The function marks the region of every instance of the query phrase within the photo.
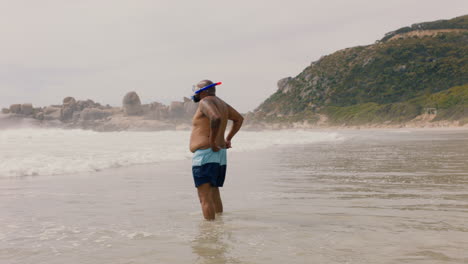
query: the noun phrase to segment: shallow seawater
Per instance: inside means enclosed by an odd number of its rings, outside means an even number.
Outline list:
[[[298,145],[271,147],[267,149],[230,153],[227,179],[222,192],[226,212],[212,222],[203,221],[191,176],[189,160],[160,162],[155,164],[104,170],[99,172],[64,175],[11,178],[0,179],[0,263],[253,263],[468,263],[468,130],[397,131],[363,131],[339,132],[343,140],[327,141]]]
[[[125,167],[140,164],[149,164],[178,160],[191,159],[191,154],[188,147],[190,135],[190,131],[173,131],[131,132],[125,131],[104,133],[77,129],[45,129],[31,128],[29,129],[14,129],[0,130],[0,178],[72,174],[82,172],[95,172],[103,169]],[[242,131],[236,138],[236,147],[232,152],[243,152],[267,148],[274,145],[305,144],[328,141],[338,141],[342,139],[336,132],[304,131],[283,131],[266,131],[262,132]]]

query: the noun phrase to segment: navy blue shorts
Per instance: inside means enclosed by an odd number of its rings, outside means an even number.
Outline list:
[[[208,183],[215,187],[222,187],[225,179],[227,163],[227,153],[226,149],[222,149],[217,152],[212,151],[210,147],[209,149],[204,149],[196,150],[193,157],[192,162],[192,170],[195,186],[198,187],[203,184]]]

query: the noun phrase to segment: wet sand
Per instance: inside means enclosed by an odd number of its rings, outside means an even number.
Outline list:
[[[213,222],[203,221],[190,171],[190,160],[106,170],[94,173],[0,179],[0,263],[274,263],[468,263],[468,133],[462,130],[414,131],[408,130],[380,131],[345,131],[345,140],[307,145],[272,148],[260,151],[229,154],[228,175],[222,194],[226,212]]]

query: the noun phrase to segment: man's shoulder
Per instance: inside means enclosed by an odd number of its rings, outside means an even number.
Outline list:
[[[226,106],[229,106],[229,104],[219,97],[215,96],[215,100],[216,100],[222,104]]]

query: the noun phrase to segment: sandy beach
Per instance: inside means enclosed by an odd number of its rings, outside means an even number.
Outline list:
[[[2,212],[0,219],[0,263],[229,263],[468,263],[468,163],[468,135],[465,130],[389,130],[383,131],[342,131],[343,140],[302,145],[280,146],[229,154],[228,174],[225,186],[222,191],[226,212],[213,222],[203,221],[190,171],[191,160],[169,161],[82,173],[41,176],[0,178],[0,205]]]

